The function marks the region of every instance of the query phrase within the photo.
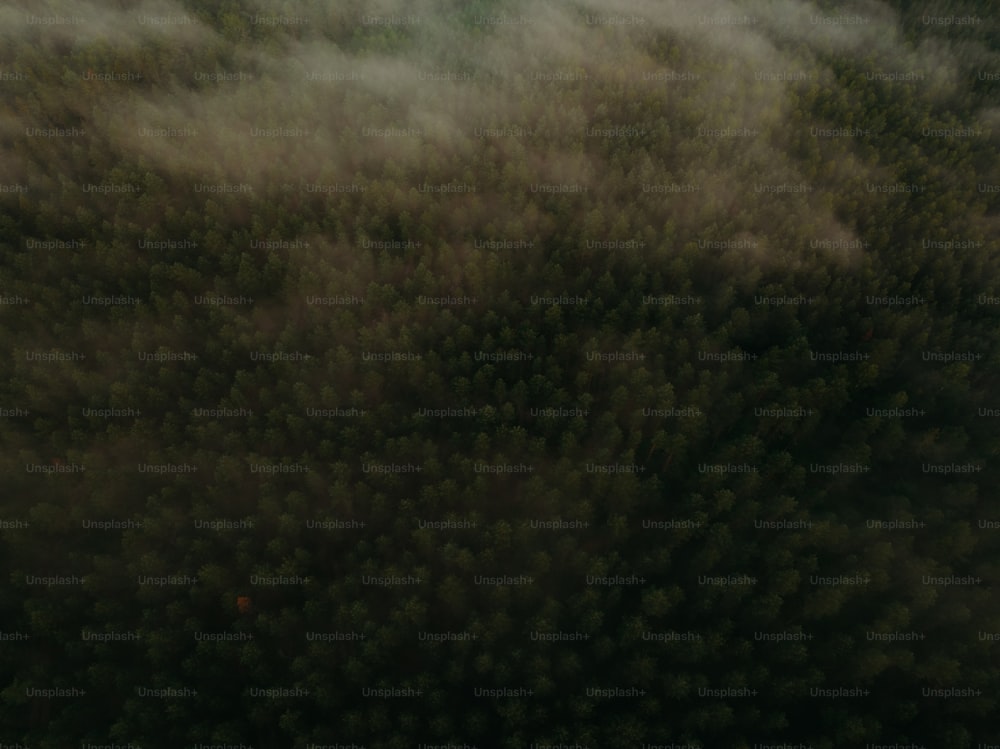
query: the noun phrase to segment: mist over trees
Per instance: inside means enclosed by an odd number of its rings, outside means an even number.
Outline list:
[[[985,2],[673,2],[173,2],[15,3],[0,9],[0,317],[0,743],[55,749],[91,745],[607,747],[805,745],[821,749],[878,744],[963,749],[997,742],[998,429],[1000,50],[996,15]]]

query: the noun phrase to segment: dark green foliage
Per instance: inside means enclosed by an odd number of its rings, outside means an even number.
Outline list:
[[[538,12],[538,25],[518,30],[476,23],[481,16],[532,14],[530,6],[454,2],[422,27],[357,24],[365,4],[304,4],[299,10],[187,2],[197,29],[125,44],[116,35],[8,34],[0,69],[26,71],[33,81],[0,83],[5,112],[3,184],[30,184],[29,194],[0,194],[0,295],[28,300],[0,307],[0,330],[8,355],[0,382],[0,416],[0,521],[28,523],[0,527],[0,633],[30,633],[30,640],[0,640],[0,741],[54,749],[85,743],[411,746],[425,744],[636,746],[663,743],[734,747],[786,741],[824,748],[880,743],[962,749],[992,740],[998,711],[993,588],[998,571],[994,498],[997,474],[996,383],[996,291],[998,195],[978,188],[1000,180],[995,136],[927,137],[923,131],[982,127],[996,121],[996,83],[977,79],[976,70],[1000,70],[993,20],[977,30],[926,28],[925,13],[988,15],[977,3],[882,3],[879,11],[899,13],[899,38],[859,50],[773,24],[754,33],[767,54],[740,38],[709,41],[661,15],[646,29],[587,28],[583,9]],[[865,73],[907,65],[935,46],[949,63],[950,83],[871,81]],[[753,68],[781,63],[811,74],[797,83],[754,80]],[[82,81],[85,69],[144,72],[139,83]],[[21,137],[21,127],[87,128],[86,137]],[[312,70],[364,73],[362,82],[303,81]],[[266,26],[249,17],[311,14],[313,25]],[[469,82],[418,82],[415,71],[475,73]],[[584,80],[529,83],[529,72],[587,72]],[[757,137],[701,137],[699,128],[760,128]],[[196,127],[191,138],[137,136],[142,128]],[[256,138],[246,128],[308,129],[304,137]],[[196,193],[195,184],[250,184],[246,193]],[[474,697],[474,689],[531,689],[530,697]],[[26,689],[76,688],[82,697],[28,697]],[[196,74],[243,71],[252,83],[207,81]],[[979,696],[943,700],[921,691],[978,688]],[[868,689],[865,697],[821,698],[811,689]],[[83,184],[128,184],[139,192],[98,195]],[[76,361],[29,361],[32,352],[79,352]],[[28,584],[29,576],[78,576],[78,584]],[[649,81],[655,71],[691,71],[695,80]],[[97,643],[83,633],[133,633],[138,639]],[[979,465],[970,473],[928,473],[926,465]],[[189,696],[142,697],[139,688],[193,690]],[[414,697],[363,697],[371,689],[414,689]],[[377,128],[417,128],[420,136],[368,136]],[[871,192],[873,184],[918,184],[918,192]],[[543,193],[533,185],[586,185],[587,192]],[[364,639],[325,642],[309,633],[364,633]],[[816,137],[814,128],[869,131],[852,137]],[[975,586],[926,583],[950,575],[981,579]],[[475,185],[468,193],[425,192],[426,185]],[[747,688],[752,696],[706,696],[698,690]],[[84,472],[42,474],[25,466],[86,467]],[[636,696],[593,697],[591,689],[637,689]],[[587,133],[619,126],[644,130],[613,138]],[[867,577],[865,584],[825,585],[814,578]],[[647,185],[697,185],[696,191],[646,192]],[[525,473],[491,474],[481,466],[526,465]],[[830,464],[866,465],[867,472],[823,473]],[[154,586],[140,580],[170,575],[198,579]],[[152,464],[198,468],[169,474],[139,469]],[[302,690],[295,696],[253,696],[251,689]],[[379,362],[368,355],[390,351],[420,358]],[[314,184],[354,185],[355,191],[317,193]],[[531,579],[525,584],[476,584],[496,576]],[[754,188],[779,184],[811,187],[780,194]],[[913,632],[917,639],[889,642],[870,635]],[[386,576],[415,580],[388,587],[365,581]],[[869,527],[881,520],[913,521],[914,528]],[[939,361],[926,354],[974,354],[972,360]],[[100,305],[87,300],[117,295],[135,303]],[[531,131],[481,138],[484,127]],[[418,466],[421,470],[379,473],[382,464]],[[244,410],[234,415],[198,416],[198,409]],[[137,526],[96,529],[86,524],[112,520]],[[419,633],[468,633],[443,643]],[[601,473],[609,463],[642,470]],[[532,632],[575,636],[547,642]],[[587,583],[608,576],[636,584]],[[204,527],[222,519],[249,527]],[[657,641],[666,632],[699,637]]]

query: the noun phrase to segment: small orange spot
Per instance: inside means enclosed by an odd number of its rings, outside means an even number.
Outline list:
[[[252,606],[252,602],[250,596],[238,596],[236,600],[238,610],[242,613],[250,613]]]

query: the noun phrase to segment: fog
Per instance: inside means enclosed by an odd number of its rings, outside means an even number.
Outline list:
[[[634,202],[642,183],[698,183],[700,193],[642,202],[650,226],[657,232],[668,222],[691,233],[708,221],[754,208],[746,231],[764,233],[775,213],[809,211],[819,232],[838,237],[851,232],[815,192],[754,199],[751,184],[813,184],[835,192],[864,181],[893,182],[891,166],[871,163],[845,139],[816,144],[831,153],[831,165],[823,175],[806,176],[787,147],[791,130],[805,126],[842,127],[849,123],[797,122],[790,92],[816,86],[843,95],[827,60],[832,53],[866,59],[874,71],[922,73],[921,93],[934,103],[946,97],[965,70],[962,55],[995,60],[985,49],[943,38],[910,46],[893,10],[883,2],[862,0],[829,12],[812,3],[789,0],[666,2],[631,0],[511,5],[490,19],[457,4],[447,9],[434,2],[339,3],[334,8],[319,2],[262,3],[222,18],[222,35],[177,3],[34,3],[0,9],[0,38],[7,47],[4,68],[31,71],[33,56],[57,54],[66,62],[63,80],[26,88],[17,109],[1,116],[3,179],[59,191],[53,170],[81,174],[72,139],[45,143],[45,162],[17,137],[23,127],[86,127],[86,139],[108,155],[101,163],[139,164],[175,191],[196,184],[252,184],[247,203],[279,190],[302,192],[310,184],[380,184],[377,210],[401,213],[417,209],[419,184],[476,183],[488,168],[519,189],[503,194],[480,192],[461,203],[463,212],[441,228],[440,242],[461,245],[460,228],[482,234],[516,221],[545,234],[546,212],[529,200],[529,183],[576,183],[590,188],[580,206]],[[583,130],[621,126],[647,130],[624,159]],[[71,191],[60,198],[69,210],[78,205],[112,214],[101,203]],[[755,137],[699,137],[698,128],[756,130]],[[222,210],[234,227],[249,222],[248,210],[228,200]],[[81,23],[47,25],[26,22],[28,15],[78,17]],[[142,80],[82,80],[87,73],[141,73]],[[832,15],[865,17],[863,25],[827,25],[814,20]],[[476,136],[480,128],[521,128],[532,133],[501,137]],[[754,80],[757,74],[802,74],[804,81]],[[575,81],[531,80],[537,75],[587,76]],[[116,177],[93,170],[92,182],[111,181]],[[996,108],[982,112],[983,123],[996,122]],[[244,80],[205,80],[222,72]],[[608,23],[624,17],[641,22],[630,26]],[[134,217],[152,221],[155,210]],[[351,227],[355,240],[365,227]]]

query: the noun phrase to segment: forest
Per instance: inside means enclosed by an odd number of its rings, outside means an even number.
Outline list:
[[[895,746],[964,749],[1000,743],[1000,505],[1000,29],[995,6],[976,0],[576,0],[548,4],[506,0],[273,0],[14,0],[0,10],[0,748],[104,747],[605,749]]]

